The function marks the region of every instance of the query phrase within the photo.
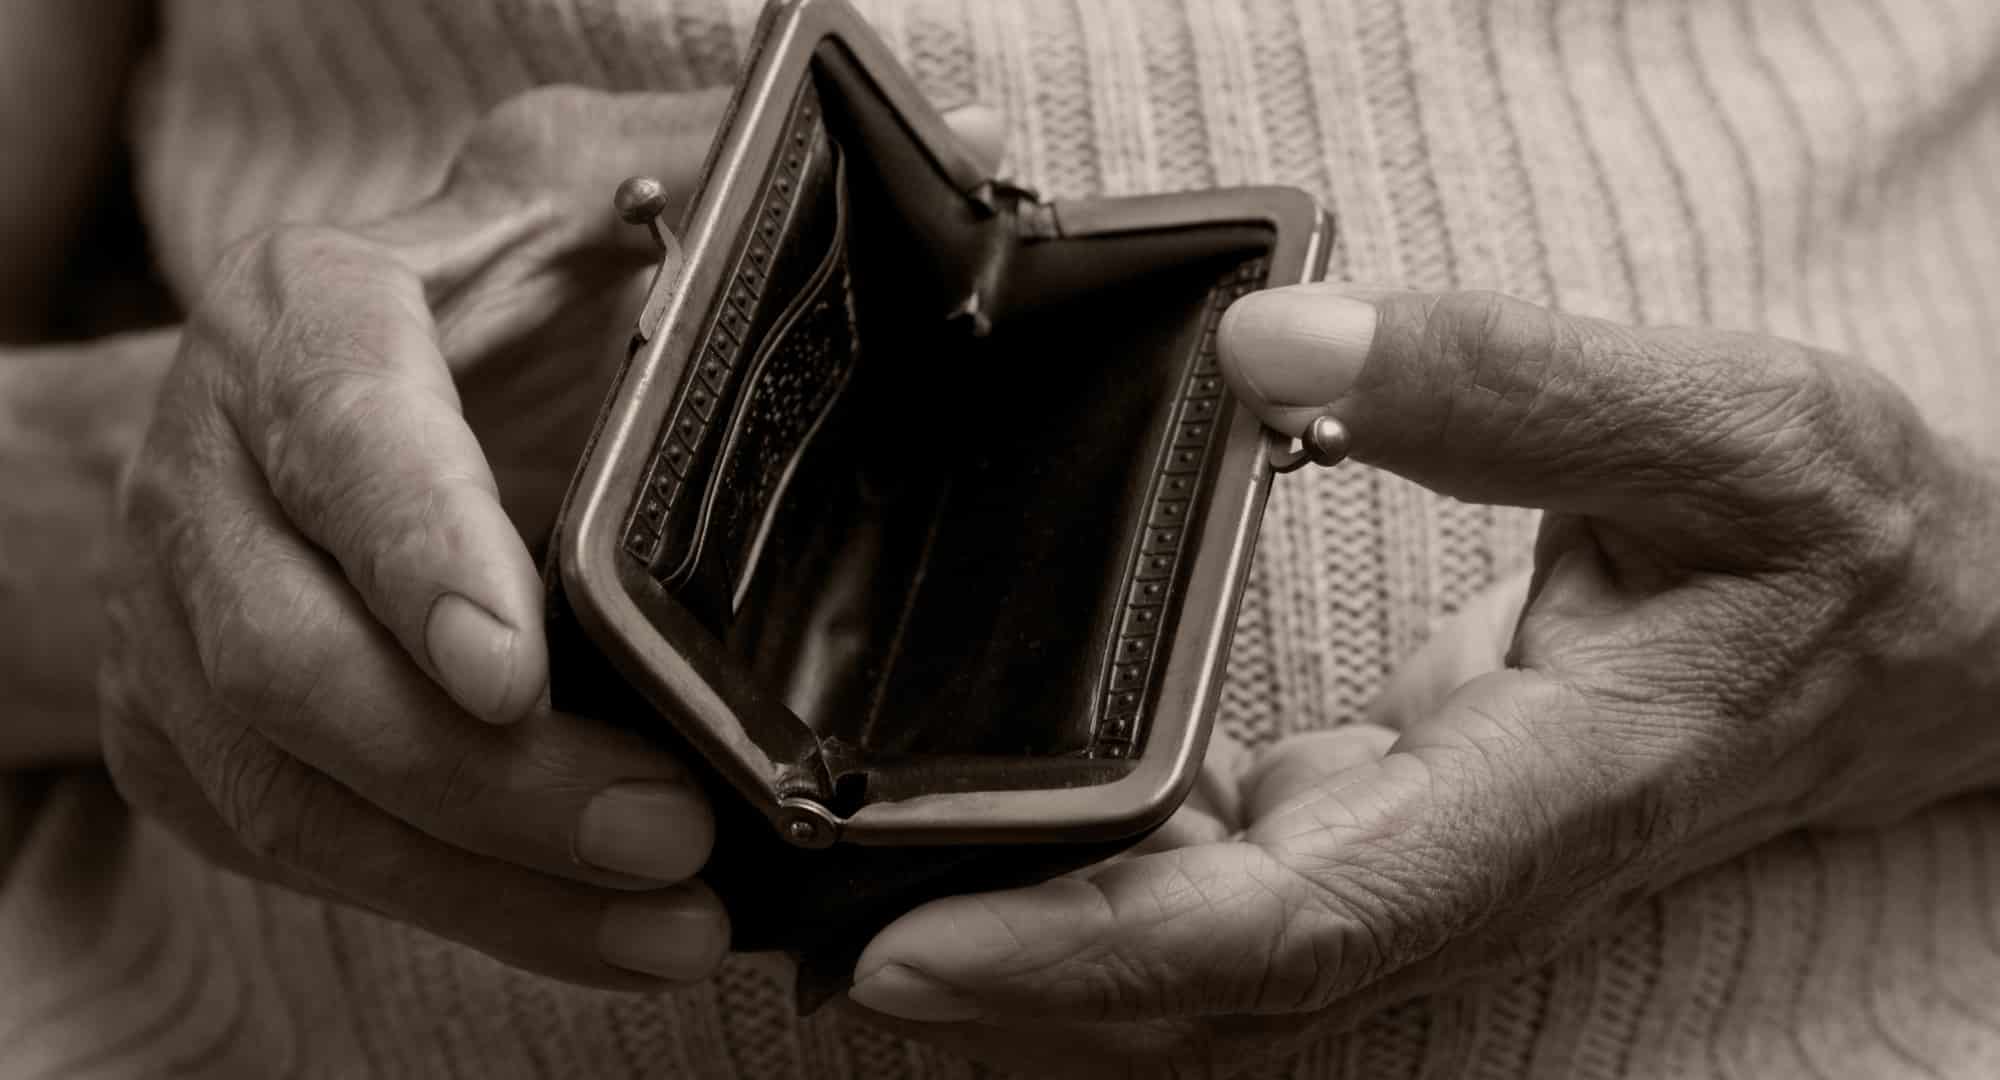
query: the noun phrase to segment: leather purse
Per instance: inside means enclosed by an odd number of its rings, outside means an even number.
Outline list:
[[[1227,304],[1253,289],[1317,278],[1332,240],[1332,221],[1301,191],[1268,187],[1054,202],[984,172],[844,0],[787,0],[767,8],[684,230],[669,232],[646,182],[627,181],[620,207],[660,237],[663,257],[621,372],[573,483],[548,559],[554,704],[640,729],[677,748],[703,772],[717,808],[718,841],[704,877],[726,902],[738,950],[785,949],[802,956],[806,997],[842,985],[867,938],[898,914],[933,896],[1034,882],[1100,860],[1142,837],[1173,813],[1197,777],[1266,491],[1285,445],[1230,399],[1217,370],[1216,325]]]

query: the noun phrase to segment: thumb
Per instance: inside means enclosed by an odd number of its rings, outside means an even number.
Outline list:
[[[963,143],[974,160],[985,173],[993,173],[998,171],[1003,161],[1005,146],[1005,117],[998,109],[979,103],[973,103],[947,110],[943,115],[947,124]]]
[[[1675,528],[1692,520],[1717,520],[1751,508],[1756,487],[1739,483],[1797,456],[1797,439],[1823,429],[1816,414],[1837,401],[1823,358],[1800,345],[1756,336],[1674,328],[1640,329],[1561,313],[1493,294],[1372,291],[1322,283],[1248,295],[1229,309],[1219,330],[1223,375],[1237,395],[1272,428],[1295,435],[1322,411],[1332,414],[1349,432],[1352,455],[1457,498],[1548,509]]]

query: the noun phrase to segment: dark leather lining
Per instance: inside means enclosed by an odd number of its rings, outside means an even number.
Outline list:
[[[776,326],[799,306],[834,249],[840,211],[833,146],[826,134],[818,94],[811,82],[804,82],[792,102],[783,145],[770,163],[752,219],[745,222],[732,253],[729,286],[709,318],[655,447],[641,492],[627,522],[624,547],[713,627],[725,620],[734,586],[726,569],[695,581],[695,568],[708,536],[706,518],[714,510],[710,479],[717,473],[720,446],[730,435],[747,374]]]
[[[858,354],[842,215],[838,214],[818,269],[775,326],[746,375],[745,388],[736,401],[718,463],[711,474],[701,520],[700,553],[693,576],[716,594],[706,609],[734,616],[797,467],[852,373]],[[815,237],[803,232],[798,242],[807,246]],[[843,201],[836,186],[834,201],[837,210]]]
[[[1123,758],[1142,746],[1156,643],[1171,634],[1213,445],[1220,435],[1212,331],[1223,305],[1259,280],[1269,230],[1220,224],[1114,237],[1014,240],[985,337],[946,317],[975,286],[1008,216],[988,212],[948,185],[837,45],[822,45],[784,147],[794,157],[773,170],[738,267],[770,266],[768,288],[732,284],[668,424],[652,482],[697,491],[660,512],[639,501],[634,535],[654,516],[664,521],[647,563],[690,612],[819,738],[837,788],[856,801],[908,792],[984,788],[1004,773],[1016,787],[1103,782],[1121,769],[1037,770],[1021,759]],[[1006,771],[967,766],[981,755],[1012,759]]]
[[[612,572],[635,612],[607,617],[590,575],[551,574],[549,633],[554,706],[641,730],[687,761],[714,797],[718,841],[702,876],[729,907],[737,949],[780,947],[803,953],[802,995],[841,985],[861,946],[887,921],[929,896],[1032,883],[1098,860],[1139,839],[1169,808],[1156,800],[1126,834],[1071,829],[1069,818],[970,837],[965,825],[862,835],[871,818],[920,817],[857,809],[934,793],[1088,788],[1139,769],[1154,715],[1205,725],[1205,705],[1187,700],[1185,651],[1171,649],[1196,556],[1201,556],[1204,636],[1218,621],[1213,574],[1239,573],[1246,476],[1217,483],[1219,447],[1233,441],[1214,361],[1213,327],[1227,302],[1264,280],[1266,257],[1294,258],[1273,232],[1294,219],[1260,196],[1019,206],[1004,184],[967,192],[970,170],[940,165],[912,125],[936,136],[935,117],[908,118],[883,96],[877,77],[916,108],[881,56],[856,62],[857,24],[786,39],[771,29],[820,7],[773,7],[758,41],[786,41],[781,78],[755,83],[769,53],[751,63],[758,111],[731,128],[728,146],[768,155],[761,176],[733,173],[702,201],[700,288],[719,280],[707,311],[681,310],[640,359],[665,383],[622,381],[607,418],[642,392],[645,418],[667,398],[658,429],[621,428],[612,477],[643,475],[637,490],[572,489],[590,514],[625,515]],[[784,816],[816,801],[849,827],[830,848],[805,847]],[[1198,550],[1214,490],[1229,493],[1227,553]],[[594,540],[578,558],[601,574]]]

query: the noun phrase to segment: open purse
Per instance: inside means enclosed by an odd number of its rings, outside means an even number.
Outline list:
[[[706,878],[730,910],[738,949],[790,949],[820,985],[842,983],[868,936],[917,902],[946,893],[1030,883],[1109,856],[1165,821],[1198,775],[1278,440],[1228,397],[1217,369],[1215,327],[1226,305],[1249,290],[1317,278],[1332,238],[1331,222],[1302,191],[1269,187],[1052,203],[984,174],[844,0],[787,0],[767,10],[680,242],[658,222],[664,255],[621,373],[568,496],[548,564],[554,704],[642,730],[676,746],[707,777],[719,823]]]

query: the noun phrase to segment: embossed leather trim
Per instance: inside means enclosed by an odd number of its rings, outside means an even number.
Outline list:
[[[1229,406],[1218,369],[1217,326],[1229,303],[1262,286],[1268,274],[1268,259],[1250,258],[1210,291],[1194,352],[1186,368],[1177,397],[1172,438],[1154,464],[1142,536],[1123,575],[1110,656],[1101,685],[1089,756],[1096,758],[1128,758],[1143,741],[1137,719],[1147,713],[1163,629],[1173,620],[1186,569],[1189,523],[1196,509],[1223,412]]]
[[[680,554],[662,550],[669,521],[700,494],[686,495],[689,477],[748,355],[746,338],[762,301],[784,227],[796,217],[807,187],[801,182],[811,156],[827,138],[814,84],[803,79],[790,109],[784,140],[764,181],[753,220],[758,227],[745,230],[746,240],[737,250],[726,288],[704,327],[699,346],[690,353],[688,369],[660,431],[624,527],[622,548],[665,583],[684,575],[692,563],[693,545]]]
[[[698,547],[690,567],[693,574],[719,573],[732,610],[742,603],[777,510],[797,465],[848,382],[859,353],[847,250],[844,174],[836,148],[834,225],[831,243],[806,286],[777,321],[748,370],[713,469],[696,532]]]

